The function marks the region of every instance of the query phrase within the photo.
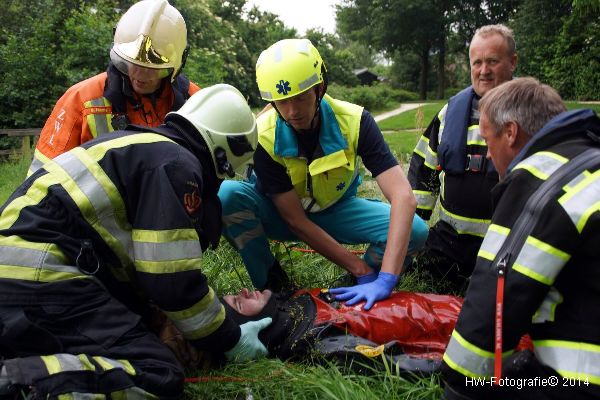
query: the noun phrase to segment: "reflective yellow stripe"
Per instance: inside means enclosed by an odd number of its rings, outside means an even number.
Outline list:
[[[563,302],[563,297],[559,291],[555,288],[551,287],[548,293],[539,308],[534,315],[532,319],[532,323],[544,323],[548,321],[553,322],[555,318],[556,307]]]
[[[99,143],[91,147],[86,150],[93,159],[97,161],[103,158],[106,153],[110,150],[129,146],[129,145],[141,143],[148,143],[171,142],[173,141],[161,135],[150,133],[142,133],[138,134],[130,135],[116,138],[109,141]]]
[[[63,372],[76,371],[95,371],[94,367],[91,363],[83,361],[82,356],[84,355],[76,355],[64,353],[60,353],[60,354],[40,356],[45,365],[49,375],[51,375]]]
[[[429,139],[422,135],[413,152],[421,156],[424,160],[424,164],[429,168],[435,170],[438,164],[437,153],[432,150],[429,146]]]
[[[510,232],[510,229],[492,223],[489,227],[487,232],[479,249],[478,256],[486,259],[492,261],[494,260],[497,254]]]
[[[552,285],[556,277],[570,258],[570,255],[554,247],[531,236],[529,236],[521,249],[511,269],[547,285]]]
[[[198,269],[200,266],[200,259],[202,256],[202,251],[196,231],[192,229],[180,230],[156,231],[145,231],[135,230],[132,232],[134,256],[136,268],[141,271],[152,273],[175,272],[179,270],[185,270]]]
[[[46,196],[48,192],[48,186],[54,183],[49,181],[45,175],[34,181],[30,188],[26,192],[25,194],[14,199],[6,206],[2,212],[0,220],[0,229],[8,229],[15,223],[19,216],[22,209],[28,206],[38,205]]]
[[[48,161],[50,160],[49,158],[44,155],[36,148],[34,151],[33,158],[27,173],[27,177],[28,177],[38,170],[40,168]]]
[[[88,113],[86,120],[91,134],[94,138],[99,135],[107,133],[113,131],[111,121],[112,123],[112,113]],[[99,97],[101,98],[94,99],[84,103],[84,108],[102,107],[111,106],[111,103],[105,97]]]
[[[187,309],[174,312],[164,312],[174,323],[177,327],[184,335],[187,339],[198,339],[207,336],[215,331],[223,323],[225,316],[225,312],[223,307],[216,296],[212,288],[209,288],[209,292],[198,303]]]
[[[137,271],[152,274],[160,274],[175,273],[184,271],[201,270],[200,258],[195,258],[193,259],[187,259],[172,261],[164,261],[135,260],[135,267]]]
[[[81,273],[76,269],[72,272],[61,271],[60,272],[42,269],[38,269],[20,266],[0,265],[0,278],[7,279],[13,279],[33,281],[44,282],[50,282],[74,279],[89,279],[90,277]]]
[[[119,369],[123,370],[130,375],[135,376],[136,372],[135,370],[129,361],[121,359],[120,360],[116,360],[104,357],[98,356],[94,356],[93,358],[105,371],[109,371],[113,369]]]
[[[479,125],[472,125],[468,127],[467,132],[467,145],[487,146],[480,134],[480,130]]]
[[[465,340],[455,329],[442,359],[453,369],[466,376],[473,377],[487,377],[492,375],[494,368],[494,353],[483,350]]]
[[[583,179],[579,178],[579,182],[559,199],[559,203],[567,213],[580,234],[582,232],[590,216],[600,210],[600,170],[598,170]]]
[[[9,237],[0,237],[0,278],[47,282],[71,279],[88,278],[88,276],[81,273],[77,267],[68,264],[65,256],[55,244],[45,243],[28,242],[17,236],[11,236]]]
[[[160,243],[180,241],[190,240],[194,240],[198,241],[197,231],[194,229],[183,229],[161,230],[146,230],[134,229],[131,234],[134,241],[145,242]]]
[[[535,356],[543,363],[549,366],[558,372],[561,376],[584,379],[588,378],[589,382],[600,386],[600,345],[581,342],[576,342],[556,340],[533,340]]]
[[[442,136],[444,131],[445,123],[445,117],[448,105],[447,103],[446,103],[437,115],[437,117],[440,121],[440,125],[438,133],[438,146],[440,142],[441,143]]]
[[[463,217],[449,212],[442,206],[440,210],[440,214],[439,219],[449,224],[460,234],[468,234],[476,236],[484,237],[486,233],[491,220],[487,219],[479,219]]]
[[[533,154],[516,165],[513,170],[523,169],[528,171],[537,178],[545,181],[545,180],[569,160],[566,158],[554,153],[544,151]]]
[[[52,355],[47,355],[49,356],[40,356],[41,359],[45,365],[49,375],[51,375],[62,372],[61,371],[61,369],[60,364],[56,356]]]
[[[122,199],[114,184],[98,164],[92,160],[83,148],[76,148],[57,157],[44,166],[50,173],[49,177],[44,176],[39,179],[50,179],[54,182],[59,182],[77,205],[86,221],[92,226],[117,255],[122,266],[127,266],[133,264],[129,252],[132,248],[130,226],[126,218],[125,207]]]
[[[413,193],[417,201],[417,208],[427,210],[433,210],[436,202],[437,196],[431,192],[419,190],[413,190]]]

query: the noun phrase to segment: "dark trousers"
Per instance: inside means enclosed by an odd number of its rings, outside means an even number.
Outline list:
[[[432,286],[441,292],[450,293],[463,296],[469,283],[469,279],[473,269],[473,265],[464,265],[436,250],[427,247],[416,254],[410,269],[418,269],[428,271],[433,280]]]
[[[151,395],[163,398],[179,398],[183,389],[183,372],[172,352],[160,342],[158,338],[147,330],[140,317],[111,296],[102,285],[93,279],[73,279],[54,283],[25,282],[14,280],[0,280],[0,322],[2,326],[0,337],[0,352],[10,380],[15,385],[32,388],[33,397],[53,398],[63,393],[105,394],[107,398],[133,394],[145,397]]]

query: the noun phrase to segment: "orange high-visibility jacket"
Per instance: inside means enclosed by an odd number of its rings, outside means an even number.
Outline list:
[[[110,100],[105,97],[105,88],[108,77],[107,71],[71,86],[58,101],[42,130],[36,149],[48,158],[53,158],[101,134],[113,131],[112,120],[115,115]],[[171,84],[166,84],[158,96],[140,96],[134,93],[135,104],[130,101],[124,101],[129,123],[152,127],[160,125],[168,112],[173,111],[173,106],[175,102],[175,93]],[[184,95],[186,99],[200,89],[196,84],[189,82],[189,88]]]

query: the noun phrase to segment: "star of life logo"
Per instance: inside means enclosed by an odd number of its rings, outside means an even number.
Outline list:
[[[289,81],[280,80],[278,84],[276,84],[277,92],[279,94],[287,95],[290,90],[291,92],[291,89]]]

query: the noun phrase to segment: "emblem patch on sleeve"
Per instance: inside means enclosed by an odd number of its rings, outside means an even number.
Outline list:
[[[186,210],[190,215],[195,213],[200,207],[202,202],[200,197],[198,193],[198,189],[193,189],[192,193],[185,193],[183,199],[184,205]]]

